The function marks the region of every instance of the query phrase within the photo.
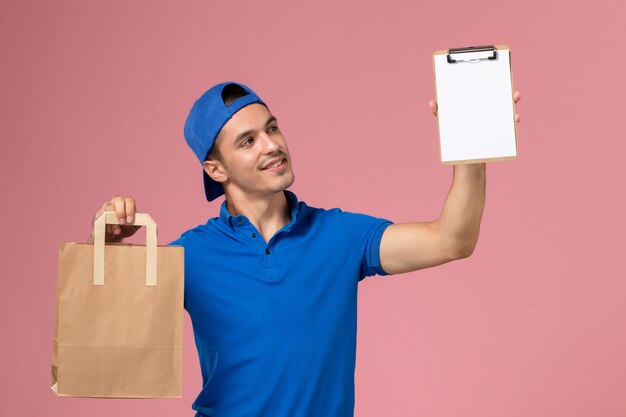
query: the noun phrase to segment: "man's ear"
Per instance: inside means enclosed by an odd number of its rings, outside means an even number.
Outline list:
[[[206,173],[215,181],[220,183],[224,182],[228,179],[228,175],[225,171],[223,164],[217,160],[208,160],[203,162],[203,167]]]

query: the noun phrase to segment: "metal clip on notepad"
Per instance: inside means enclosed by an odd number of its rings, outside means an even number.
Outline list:
[[[495,46],[491,45],[485,46],[473,46],[461,48],[452,48],[448,50],[447,58],[447,62],[452,64],[459,62],[472,62],[484,60],[497,60],[497,52]]]

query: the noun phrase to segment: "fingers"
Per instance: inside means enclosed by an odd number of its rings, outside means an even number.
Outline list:
[[[521,93],[519,91],[515,91],[514,94],[514,100],[516,104],[520,99],[521,97]]]
[[[104,203],[102,211],[110,211],[115,212],[119,220],[120,215],[116,206],[114,202],[117,197],[114,197],[111,201]],[[107,224],[106,227],[106,235],[119,235],[121,232],[121,228],[119,225]]]
[[[134,198],[130,196],[124,197],[117,195],[109,201],[104,203],[94,218],[94,219],[100,216],[105,211],[111,211],[115,213],[119,221],[120,225],[106,224],[106,235],[113,238],[122,237],[127,237],[133,234],[140,226],[120,226],[127,223],[131,223],[134,221],[136,212],[136,204]]]
[[[436,117],[437,115],[437,102],[435,100],[431,100],[430,102],[429,100],[429,105],[431,108],[431,110]]]
[[[119,220],[119,223],[122,224],[122,225],[126,223],[126,215],[125,200],[126,199],[121,196],[117,195],[111,200],[111,204],[113,205],[115,209],[114,210]]]
[[[521,119],[519,115],[519,114],[515,114],[515,122],[518,123],[519,123]]]
[[[126,218],[126,222],[131,224],[134,220],[135,212],[135,201],[133,197],[125,197]]]
[[[134,198],[132,196],[124,197],[117,195],[109,202],[114,206],[114,210],[119,220],[120,224],[133,223],[136,211],[136,206]]]

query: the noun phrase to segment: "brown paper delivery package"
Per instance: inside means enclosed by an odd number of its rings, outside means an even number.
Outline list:
[[[182,345],[184,278],[184,248],[180,246],[157,246],[156,224],[147,213],[136,213],[135,225],[146,226],[146,245],[123,243],[104,243],[105,224],[118,224],[115,212],[106,212],[94,221],[94,243],[62,243],[59,254],[56,314],[52,358],[52,375],[51,388],[58,396],[129,398],[180,398],[182,393]]]

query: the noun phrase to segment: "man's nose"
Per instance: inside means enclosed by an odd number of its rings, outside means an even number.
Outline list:
[[[266,153],[269,153],[279,149],[278,144],[266,133],[261,133],[260,136],[261,139],[263,144],[263,148]]]

